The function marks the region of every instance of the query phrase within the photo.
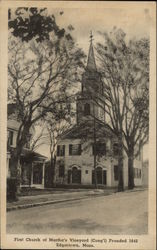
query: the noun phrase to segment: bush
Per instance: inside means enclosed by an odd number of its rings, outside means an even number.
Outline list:
[[[16,178],[7,178],[7,201],[13,201],[17,200],[16,194],[17,190],[17,182]]]
[[[95,185],[91,184],[61,184],[57,183],[55,186],[55,188],[59,188],[70,189],[95,189]],[[102,189],[107,188],[102,185],[98,185],[98,188]]]

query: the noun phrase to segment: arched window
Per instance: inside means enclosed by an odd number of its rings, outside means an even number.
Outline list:
[[[95,184],[95,176],[97,181],[96,182],[97,184],[101,184],[106,185],[107,183],[107,172],[105,169],[104,171],[102,167],[96,167],[96,177],[95,174],[95,170],[92,171],[92,184]]]
[[[90,115],[90,104],[88,103],[87,102],[84,106],[84,115]]]

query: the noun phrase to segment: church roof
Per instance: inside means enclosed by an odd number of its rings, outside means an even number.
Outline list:
[[[88,56],[87,65],[86,69],[90,71],[95,71],[93,72],[97,71],[95,59],[93,46],[92,41],[91,39],[89,50]]]
[[[94,127],[93,120],[88,120],[88,121],[77,124],[76,124],[71,128],[61,135],[60,138],[61,140],[68,139],[80,139],[84,138],[93,139]],[[100,140],[104,138],[114,137],[115,139],[115,136],[107,124],[103,124],[97,120],[96,121],[95,125],[96,131],[96,136],[99,141],[100,138]]]

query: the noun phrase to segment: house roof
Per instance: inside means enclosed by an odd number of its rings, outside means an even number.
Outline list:
[[[43,155],[29,149],[25,148],[22,150],[22,152],[21,156],[24,158],[27,158],[28,160],[31,159],[35,161],[36,160],[46,160],[47,158],[48,157],[44,156]]]

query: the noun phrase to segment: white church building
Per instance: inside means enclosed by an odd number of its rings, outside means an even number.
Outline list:
[[[94,170],[96,166],[97,180],[97,184],[109,187],[116,187],[118,184],[118,145],[116,137],[105,123],[105,116],[103,96],[103,84],[101,80],[101,75],[97,70],[94,54],[93,46],[91,40],[86,69],[82,76],[82,86],[81,93],[77,96],[76,107],[76,124],[59,137],[57,148],[56,171],[56,184],[73,185],[95,185],[95,174]],[[142,163],[141,156],[134,160],[134,181],[137,186],[142,184]],[[124,187],[128,187],[128,159],[124,152],[124,164],[123,169]],[[92,97],[94,92],[94,98]]]

